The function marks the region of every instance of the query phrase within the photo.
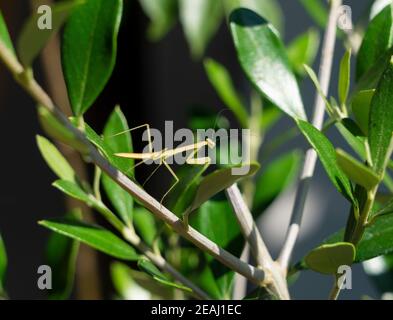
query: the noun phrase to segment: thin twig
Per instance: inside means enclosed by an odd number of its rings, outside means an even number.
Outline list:
[[[192,289],[192,294],[197,298],[203,300],[211,300],[208,294],[202,290],[187,278],[180,273],[171,265],[160,255],[155,253],[133,232],[128,228],[127,231],[123,232],[124,237],[128,241],[135,247],[145,256],[159,268],[164,271],[165,271],[182,284]]]
[[[250,211],[236,183],[226,190],[226,194],[232,206],[241,230],[259,267],[266,272],[266,279],[270,278],[272,280],[268,282],[267,287],[275,294],[282,299],[289,299],[289,295],[286,283],[285,277],[281,271],[280,266],[274,262],[267,248],[257,227]]]
[[[124,239],[130,243],[155,265],[162,270],[168,273],[176,280],[182,284],[192,289],[192,293],[196,298],[201,299],[210,300],[211,298],[201,289],[197,286],[191,281],[185,277],[170,264],[158,253],[153,252],[139,237],[135,232],[133,226],[124,227],[124,225],[116,216],[101,200],[96,198],[92,194],[92,207],[111,223],[115,228],[117,230],[123,235]]]
[[[24,70],[22,66],[10,50],[9,50],[0,39],[0,58],[8,69],[20,84],[38,104],[44,107],[53,114],[62,125],[75,135],[75,137],[86,149],[86,155],[90,158],[92,162],[103,170],[107,174],[120,186],[150,211],[158,218],[162,220],[172,227],[177,233],[189,240],[202,250],[210,254],[219,261],[231,269],[241,274],[257,285],[260,285],[264,279],[264,272],[242,261],[216,244],[193,228],[185,225],[177,216],[142,189],[125,175],[111,165],[87,139],[81,131],[74,127],[61,111],[56,107],[51,99],[36,81],[31,77],[24,76]]]
[[[283,247],[280,253],[278,261],[284,269],[288,268],[289,263],[294,247],[299,235],[300,227],[311,179],[314,173],[317,157],[317,155],[314,149],[307,150],[299,185],[297,190],[295,202],[291,220]],[[336,37],[338,12],[343,0],[331,0],[329,18],[323,46],[319,74],[319,80],[323,93],[327,96],[330,82]],[[312,123],[317,129],[322,129],[325,110],[324,101],[322,97],[316,92],[314,111]]]

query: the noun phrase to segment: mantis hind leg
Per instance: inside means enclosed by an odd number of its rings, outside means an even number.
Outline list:
[[[161,199],[160,202],[160,204],[162,204],[167,195],[172,191],[175,186],[179,183],[179,179],[175,173],[169,165],[165,160],[162,160],[162,164],[166,165],[165,166],[174,178],[176,180],[175,182],[168,190]]]
[[[162,161],[153,171],[144,182],[142,185],[144,187],[145,185],[153,176],[163,164]]]

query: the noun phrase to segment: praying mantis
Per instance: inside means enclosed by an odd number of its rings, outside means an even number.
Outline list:
[[[211,162],[211,158],[207,156],[203,157],[194,157],[202,148],[207,147],[211,149],[214,149],[216,145],[214,141],[208,138],[203,141],[199,141],[199,142],[172,149],[166,148],[159,151],[153,151],[153,145],[151,140],[150,125],[148,124],[144,124],[139,126],[120,132],[112,136],[113,137],[145,127],[148,135],[148,141],[149,143],[148,148],[149,152],[139,153],[115,153],[114,155],[118,157],[132,159],[140,161],[134,165],[134,168],[144,163],[149,160],[155,161],[159,161],[158,165],[145,181],[143,185],[145,185],[161,166],[164,165],[175,180],[173,184],[163,196],[160,201],[161,205],[167,196],[175,187],[180,181],[173,169],[168,165],[167,159],[181,153],[191,151],[191,154],[187,157],[185,162],[190,165],[194,165],[209,166]]]

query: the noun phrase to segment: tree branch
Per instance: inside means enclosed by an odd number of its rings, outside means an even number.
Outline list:
[[[259,267],[266,272],[265,281],[269,290],[282,299],[289,299],[289,295],[285,277],[279,265],[274,262],[267,248],[257,227],[250,211],[236,183],[226,190],[226,194],[232,206],[242,232]]]
[[[127,231],[123,232],[124,237],[128,241],[140,251],[144,255],[156,265],[157,267],[171,275],[174,279],[178,281],[192,290],[195,297],[202,300],[211,300],[211,298],[202,290],[187,278],[180,273],[171,265],[160,255],[155,253],[131,230],[127,228]]]
[[[202,250],[210,254],[216,259],[231,269],[241,274],[257,285],[260,285],[264,279],[264,272],[242,261],[213,242],[191,227],[185,226],[181,220],[173,213],[137,185],[121,172],[112,166],[97,150],[87,139],[81,131],[74,127],[61,111],[56,107],[51,99],[32,76],[25,74],[23,67],[0,39],[0,59],[20,84],[38,104],[43,106],[54,115],[61,124],[65,126],[86,149],[86,154],[91,160],[91,162],[95,164],[111,177],[116,183],[142,204],[158,218],[164,221],[174,229],[179,234],[189,240]]]
[[[297,190],[295,202],[290,224],[287,233],[285,241],[278,260],[282,267],[286,270],[288,267],[293,250],[299,235],[300,227],[310,183],[314,173],[317,157],[315,150],[311,148],[306,153],[298,189]],[[336,37],[337,27],[337,19],[342,0],[331,0],[329,18],[323,46],[319,74],[319,80],[323,93],[327,96],[329,89],[332,68]],[[325,109],[323,98],[319,95],[317,90],[316,94],[312,124],[321,131],[323,124]]]

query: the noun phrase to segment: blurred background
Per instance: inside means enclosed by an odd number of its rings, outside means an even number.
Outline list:
[[[45,298],[45,293],[37,288],[37,268],[44,263],[44,253],[48,232],[36,223],[41,219],[62,216],[65,212],[65,200],[61,193],[50,186],[55,178],[42,159],[36,147],[35,134],[41,133],[32,100],[17,85],[0,64],[0,135],[2,143],[1,153],[0,214],[0,231],[7,247],[9,262],[6,286],[11,299],[36,299]],[[187,118],[191,107],[208,108],[217,112],[225,108],[207,79],[202,62],[192,59],[179,22],[160,42],[150,42],[146,36],[148,21],[136,0],[125,0],[124,15],[120,33],[117,65],[109,84],[94,106],[88,111],[87,120],[97,131],[101,130],[105,120],[116,104],[120,104],[129,122],[131,127],[145,123],[162,130],[165,120],[173,120],[177,129],[187,126]],[[300,258],[327,236],[345,225],[349,205],[337,194],[319,164],[308,199],[301,239],[296,249],[294,260]],[[270,208],[261,221],[261,230],[275,256],[282,243],[293,202],[293,190],[289,190]],[[223,23],[214,39],[209,44],[206,55],[219,61],[229,69],[238,88],[245,93],[249,93],[249,85],[241,71],[227,26]],[[306,271],[291,289],[293,297],[299,299],[323,299],[327,297],[332,281],[330,277]],[[298,1],[280,0],[285,16],[285,29],[284,38],[286,43],[315,24]],[[16,39],[24,21],[30,13],[29,0],[0,0],[0,8],[9,27],[12,38]],[[103,285],[84,288],[78,288],[75,297],[110,298],[113,294],[108,274],[108,259],[97,253],[99,263],[96,271]],[[360,265],[353,267],[353,290],[343,290],[341,297],[345,299],[358,299],[366,294],[377,299],[378,293]],[[315,91],[310,81],[306,80],[301,88],[305,106],[309,115],[314,101]],[[363,14],[368,1],[343,1],[352,8],[354,21]],[[332,83],[337,84],[338,62],[344,51],[339,41],[336,51]],[[49,87],[42,66],[38,61],[36,72],[44,86]],[[275,128],[267,139],[292,123],[284,118]],[[338,145],[343,142],[333,132],[332,139]],[[306,146],[301,138],[292,143],[301,147]],[[85,265],[85,277],[92,275]],[[317,69],[319,55],[313,68]],[[155,192],[153,182],[151,193]]]

